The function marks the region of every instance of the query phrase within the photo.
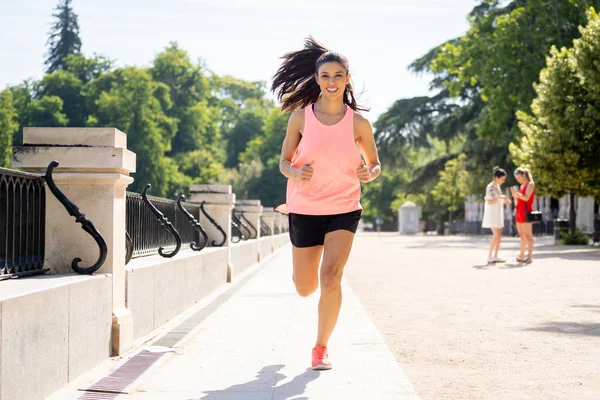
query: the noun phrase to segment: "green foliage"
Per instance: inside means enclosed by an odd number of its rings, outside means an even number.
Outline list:
[[[600,56],[600,18],[593,10],[589,13],[590,25],[582,31],[582,38],[575,41],[572,49],[553,47],[545,69],[540,74],[540,82],[536,87],[537,97],[532,103],[533,116],[523,112],[518,114],[523,135],[518,144],[511,145],[511,153],[517,161],[530,167],[540,183],[537,188],[542,193],[548,193],[558,197],[570,193],[580,196],[591,196],[600,197],[600,162],[598,156],[600,145],[600,96],[597,88],[600,83],[600,76],[597,72],[597,61]],[[588,61],[595,55],[596,59],[596,67]],[[580,65],[580,59],[586,60]]]
[[[12,154],[12,141],[14,133],[18,130],[18,124],[17,119],[18,115],[13,103],[13,96],[11,90],[5,90],[0,92],[0,167],[8,168],[11,164]]]
[[[406,173],[400,171],[384,168],[380,176],[374,181],[362,185],[362,192],[361,201],[363,208],[363,215],[366,221],[374,221],[378,215],[385,221],[393,221],[397,214],[397,210],[393,210],[391,205],[396,191],[399,187],[407,181]]]
[[[392,212],[396,213],[401,206],[407,202],[412,202],[419,206],[422,210],[427,203],[427,195],[422,193],[414,194],[410,193],[398,192],[395,199],[391,204],[391,208]]]
[[[170,89],[170,96],[173,106],[165,110],[168,116],[177,120],[177,133],[173,139],[171,153],[175,154],[214,145],[220,138],[218,125],[214,123],[213,112],[209,107],[208,101],[209,97],[209,82],[200,65],[193,64],[189,58],[188,54],[175,43],[171,43],[164,51],[157,55],[150,71],[154,80],[165,84]]]
[[[470,29],[460,40],[445,44],[438,52],[430,67],[436,72],[450,76],[445,82],[452,95],[457,96],[467,87],[477,87],[479,95],[485,102],[478,130],[482,137],[493,139],[507,144],[518,135],[515,112],[519,110],[527,111],[535,95],[532,85],[544,65],[545,56],[552,45],[560,47],[569,44],[578,34],[577,26],[585,22],[585,11],[589,6],[600,5],[600,1],[542,0],[514,0],[507,4],[499,1],[489,1],[470,16]]]
[[[80,54],[81,50],[81,41],[79,34],[78,16],[74,12],[71,6],[71,0],[61,0],[59,4],[55,9],[53,16],[56,20],[50,31],[47,43],[49,46],[48,56],[45,62],[47,68],[46,72],[51,73],[64,68],[64,61],[67,56],[71,54]]]
[[[114,62],[103,56],[95,55],[91,58],[86,58],[85,56],[76,54],[68,54],[63,60],[64,70],[76,76],[81,82],[86,83],[98,78],[103,73],[108,72],[114,68]]]
[[[199,149],[199,150],[176,154],[174,159],[182,173],[190,177],[194,183],[200,184],[211,183],[217,183],[219,177],[223,175],[225,171],[223,164],[218,160],[215,159],[213,153],[207,149]]]
[[[22,145],[22,127],[26,125],[27,119],[26,110],[28,105],[32,100],[32,83],[29,81],[24,81],[22,84],[9,87],[8,89],[12,95],[12,102],[18,114],[17,119],[19,127],[12,140],[14,145]]]
[[[561,241],[563,245],[585,245],[589,244],[590,240],[586,235],[579,230],[575,230],[577,231],[573,234],[569,232],[561,232]]]
[[[287,178],[281,174],[279,167],[280,156],[277,154],[267,161],[262,170],[260,176],[252,181],[248,191],[248,198],[253,199],[260,199],[263,206],[268,207],[276,207],[286,202],[286,196]]]
[[[62,70],[57,71],[46,75],[36,86],[36,97],[40,98],[46,96],[54,96],[60,98],[63,103],[62,109],[68,120],[68,126],[77,127],[85,126],[85,122],[87,117],[87,111],[84,97],[82,92],[83,86],[83,82],[75,75],[69,72]]]
[[[264,169],[264,165],[258,160],[254,160],[248,163],[241,163],[235,168],[226,169],[219,179],[221,183],[232,185],[236,194],[236,198],[241,199],[249,199],[252,186],[255,186],[260,178]]]
[[[466,170],[466,154],[461,154],[457,158],[446,163],[444,171],[440,172],[440,180],[431,192],[431,194],[436,201],[450,212],[456,212],[464,207],[464,199],[467,193],[468,186],[468,173]]]
[[[267,164],[273,157],[277,157],[277,162],[279,165],[279,157],[283,140],[286,134],[287,124],[290,115],[286,113],[282,113],[278,107],[273,107],[265,118],[262,128],[262,134],[258,135],[248,142],[244,152],[240,154],[239,158],[241,162],[249,162],[256,158],[260,159],[263,164]]]
[[[264,123],[265,117],[264,109],[254,109],[246,108],[241,111],[232,130],[228,133],[227,150],[227,159],[225,165],[229,167],[235,167],[240,161],[240,154],[242,154],[250,141],[260,135]]]
[[[61,98],[56,96],[44,96],[44,97],[30,101],[27,105],[24,112],[24,126],[45,127],[65,127],[68,123],[68,117],[62,112],[63,106],[63,102]]]
[[[135,181],[129,190],[140,191],[147,182],[153,184],[152,193],[158,196],[174,196],[175,191],[181,189],[183,180],[178,171],[175,163],[172,159],[165,157],[165,153],[169,150],[171,141],[176,131],[177,121],[167,116],[162,108],[171,106],[168,87],[153,80],[148,70],[134,67],[126,67],[104,75],[102,79],[111,81],[110,90],[101,92],[96,100],[97,112],[94,117],[99,126],[113,126],[127,133],[128,137],[128,148],[137,154],[137,170],[134,175]]]

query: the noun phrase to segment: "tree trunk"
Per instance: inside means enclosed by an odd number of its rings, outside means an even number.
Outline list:
[[[445,233],[445,231],[444,227],[445,223],[443,215],[444,214],[440,212],[439,215],[439,220],[438,235],[442,235],[442,237]]]
[[[576,231],[576,219],[575,200],[575,196],[572,192],[570,195],[570,205],[569,224],[570,235],[575,235]]]

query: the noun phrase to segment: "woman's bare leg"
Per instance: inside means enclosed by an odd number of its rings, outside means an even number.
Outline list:
[[[525,228],[527,242],[528,248],[528,254],[527,259],[532,259],[534,243],[534,238],[532,230],[533,223],[526,223],[524,228]]]
[[[496,236],[494,232],[494,230],[492,227],[492,231],[493,235],[490,241],[489,251],[488,258],[491,258],[493,254],[495,248],[496,242]]]
[[[526,247],[528,242],[526,235],[526,232],[524,227],[525,223],[517,223],[516,225],[519,233],[520,241],[520,254],[519,258],[520,260],[524,260]]]
[[[354,237],[354,233],[344,230],[338,230],[328,233],[325,237],[323,261],[322,262],[320,275],[321,281],[321,296],[318,309],[319,315],[316,345],[326,347],[337,322],[342,302],[341,281],[344,268],[350,253]]]
[[[499,249],[502,238],[502,229],[500,228],[493,228],[492,230],[494,234],[495,244],[494,242],[493,256],[495,260],[498,256]]]
[[[294,246],[292,250],[293,254],[293,278],[297,293],[301,296],[305,297],[315,292],[318,287],[318,275],[319,265],[323,251],[323,246],[316,246],[304,248],[298,248]]]

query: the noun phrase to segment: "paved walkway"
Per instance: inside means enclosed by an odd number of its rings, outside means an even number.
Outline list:
[[[334,363],[334,370],[319,372],[309,370],[310,352],[315,339],[318,293],[304,299],[296,295],[291,278],[291,248],[289,244],[227,289],[215,294],[163,328],[157,342],[147,342],[139,351],[167,351],[125,391],[129,393],[117,397],[103,394],[85,394],[77,391],[110,374],[128,359],[110,360],[53,395],[51,400],[84,399],[106,399],[110,398],[144,400],[154,399],[183,400],[271,400],[372,399],[419,400],[417,395],[351,289],[344,282],[343,289],[344,302],[338,325],[330,342],[330,354]]]
[[[499,255],[509,262],[495,265],[486,265],[489,237],[473,237],[401,236],[393,234],[361,234],[357,236],[345,273],[345,277],[411,382],[423,400],[600,400],[600,248],[588,246],[554,246],[552,237],[537,238],[533,264],[525,265],[511,262],[519,253],[518,238],[504,238]]]

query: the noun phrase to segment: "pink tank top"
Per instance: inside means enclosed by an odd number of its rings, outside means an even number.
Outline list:
[[[360,198],[361,191],[360,182],[357,175],[357,170],[362,164],[360,151],[354,139],[354,111],[347,106],[344,117],[337,124],[330,126],[325,125],[318,120],[309,105],[304,111],[304,130],[296,152],[291,162],[293,167],[299,168],[303,165],[312,161],[313,175],[310,181],[304,182],[293,179],[288,179],[286,196],[287,200],[287,211],[291,213],[311,215],[326,215],[347,213],[361,209]]]

